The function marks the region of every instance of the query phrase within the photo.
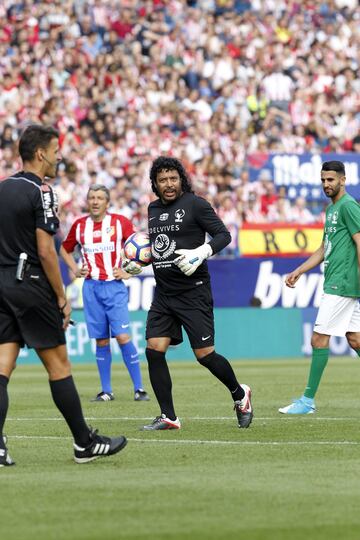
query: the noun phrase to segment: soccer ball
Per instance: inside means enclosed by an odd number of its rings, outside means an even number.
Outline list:
[[[126,258],[132,261],[136,262],[142,266],[146,266],[150,264],[152,259],[151,252],[151,245],[148,233],[140,232],[135,232],[130,236],[126,239],[124,246],[124,253]]]

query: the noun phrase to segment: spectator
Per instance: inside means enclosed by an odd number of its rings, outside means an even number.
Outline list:
[[[293,218],[291,206],[288,200],[283,196],[279,196],[275,201],[275,202],[268,207],[267,220],[272,223],[276,222],[280,222],[284,223],[293,221]]]
[[[300,224],[309,224],[315,221],[314,217],[308,208],[306,208],[306,201],[304,197],[297,197],[293,206],[291,210],[292,220],[293,221]]]
[[[244,211],[244,223],[263,223],[266,221],[263,213],[261,212],[260,203],[256,194],[254,193],[250,193],[248,201]]]
[[[275,204],[278,198],[278,197],[275,191],[275,187],[272,181],[269,180],[264,183],[264,192],[260,197],[260,209],[262,213],[265,217],[267,217],[269,210],[270,206]]]

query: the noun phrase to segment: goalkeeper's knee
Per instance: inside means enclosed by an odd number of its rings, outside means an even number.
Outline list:
[[[209,368],[216,359],[217,355],[216,351],[214,349],[212,352],[205,356],[201,358],[197,358],[197,361],[202,365],[205,367]]]

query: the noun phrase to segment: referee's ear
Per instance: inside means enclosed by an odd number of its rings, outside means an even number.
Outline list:
[[[38,161],[43,161],[42,149],[41,148],[37,148],[34,153],[34,159],[36,159]]]

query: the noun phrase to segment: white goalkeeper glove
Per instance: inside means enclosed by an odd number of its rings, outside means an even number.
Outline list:
[[[122,259],[122,263],[121,265],[123,270],[129,274],[134,275],[132,276],[137,275],[141,273],[143,269],[143,267],[136,262],[125,258]]]
[[[180,256],[173,261],[183,273],[188,276],[191,276],[202,263],[213,254],[211,246],[207,243],[204,244],[195,249],[190,250],[184,249],[177,250],[174,252]]]

